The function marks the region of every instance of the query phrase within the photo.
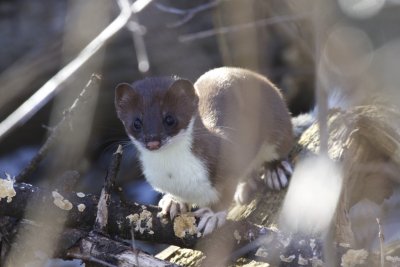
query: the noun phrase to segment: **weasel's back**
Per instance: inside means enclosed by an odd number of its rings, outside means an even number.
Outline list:
[[[287,154],[292,145],[292,128],[290,115],[280,91],[265,77],[252,71],[239,68],[227,67],[223,67],[208,71],[197,80],[194,86],[199,97],[199,111],[202,119],[207,128],[217,130],[224,133],[228,138],[242,146],[252,146],[256,147],[266,142],[272,144],[277,145],[282,154]]]

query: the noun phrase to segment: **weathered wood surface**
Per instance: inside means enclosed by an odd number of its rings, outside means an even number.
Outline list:
[[[350,208],[359,201],[366,198],[379,204],[390,196],[395,188],[398,187],[400,162],[398,152],[400,141],[399,129],[400,121],[400,111],[391,106],[379,105],[367,105],[353,108],[347,111],[339,110],[331,110],[328,119],[329,137],[328,141],[329,155],[333,160],[341,163],[343,172],[343,188],[334,221],[332,222],[333,244],[323,244],[325,249],[330,248],[332,254],[329,258],[330,266],[372,266],[379,266],[379,251],[363,250],[371,244],[360,244],[354,239],[352,226],[348,216]],[[276,192],[263,191],[257,194],[256,198],[247,206],[234,206],[231,211],[231,218],[249,221],[270,228],[276,226],[286,191]],[[313,241],[315,246],[321,246],[318,253],[322,253],[322,238],[316,237],[295,237],[286,244],[268,244],[272,246],[281,246],[278,260],[266,261],[273,266],[326,266],[325,259],[321,254],[305,256],[307,251],[292,251],[297,239],[309,246]],[[316,123],[304,132],[291,154],[291,160],[295,163],[306,157],[317,153],[319,148],[319,139],[318,124]],[[187,266],[200,266],[203,259],[196,252],[190,253],[186,250],[178,250],[164,259]],[[386,266],[398,266],[398,249],[400,242],[396,244],[384,245]],[[263,266],[259,263],[244,259],[241,263],[237,262],[234,266]],[[258,260],[267,260],[261,256],[263,251],[258,250]],[[301,249],[300,245],[295,249]]]
[[[103,231],[109,235],[128,240],[132,239],[132,228],[135,238],[152,242],[164,243],[189,248],[195,248],[205,252],[208,257],[204,260],[202,253],[186,250],[176,250],[164,259],[185,266],[198,266],[202,260],[204,266],[216,262],[228,262],[244,253],[239,248],[253,240],[245,250],[256,254],[256,260],[268,261],[271,265],[297,266],[301,260],[303,266],[312,266],[323,262],[323,246],[327,246],[320,237],[290,235],[273,230],[277,225],[281,207],[286,191],[270,192],[263,186],[250,204],[243,206],[233,206],[228,217],[239,222],[230,222],[209,237],[203,238],[196,232],[196,220],[189,215],[178,217],[173,223],[167,218],[158,218],[158,207],[145,206],[135,203],[127,203],[119,200],[118,196],[112,196],[109,206],[108,222]],[[361,247],[354,239],[348,215],[349,209],[361,199],[366,198],[379,203],[391,195],[392,191],[397,185],[399,136],[397,126],[400,119],[399,112],[394,108],[382,106],[361,106],[346,112],[339,110],[331,111],[328,122],[330,135],[329,140],[329,154],[332,159],[342,162],[344,177],[344,185],[335,220],[333,224],[334,240],[340,245],[332,247],[338,255],[335,259],[339,265],[343,254],[347,255],[352,247]],[[6,216],[18,219],[33,220],[38,224],[37,218],[47,218],[49,213],[55,218],[65,218],[65,227],[79,229],[89,233],[93,228],[97,212],[98,196],[52,191],[26,184],[15,184],[16,195],[10,203],[3,198],[0,202],[0,216]],[[310,154],[316,153],[319,147],[318,136],[318,126],[315,124],[305,131],[291,154],[291,159],[295,163]],[[364,266],[370,266],[378,260],[378,254],[357,251],[365,257]],[[62,196],[62,201],[71,203],[62,207],[54,202]],[[396,255],[396,244],[391,244],[390,248],[391,256]],[[34,207],[34,217],[30,217],[31,212],[25,213],[27,207]],[[82,204],[86,207],[83,211],[77,208]]]

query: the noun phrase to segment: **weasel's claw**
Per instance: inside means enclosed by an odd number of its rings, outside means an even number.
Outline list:
[[[173,220],[178,214],[187,212],[189,211],[189,207],[187,203],[180,202],[175,200],[172,195],[168,194],[165,194],[161,199],[158,204],[158,205],[161,209],[161,215],[165,215],[169,213],[170,215],[170,219]]]
[[[270,189],[279,191],[287,186],[289,182],[289,178],[291,177],[293,170],[289,162],[287,161],[279,161],[281,162],[268,163],[266,166],[266,170],[262,177],[263,178]]]
[[[237,187],[234,195],[234,199],[238,205],[242,205],[247,203],[251,200],[253,192],[255,192],[262,181],[267,185],[270,189],[278,191],[286,187],[289,183],[289,179],[291,176],[293,171],[291,166],[288,161],[276,161],[272,162],[265,163],[263,172],[260,180],[260,173],[253,172],[247,180],[239,183]]]
[[[227,211],[222,211],[214,213],[211,209],[207,208],[201,208],[194,212],[195,216],[200,218],[200,220],[198,224],[198,231],[202,233],[203,235],[204,236],[210,234],[216,229],[220,227],[225,224],[226,221]]]
[[[281,164],[285,171],[285,173],[286,173],[290,176],[292,175],[293,171],[291,164],[287,161],[283,160],[285,161],[281,161]]]

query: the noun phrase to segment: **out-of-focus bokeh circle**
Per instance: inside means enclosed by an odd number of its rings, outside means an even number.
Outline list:
[[[338,2],[340,7],[345,14],[353,18],[362,19],[370,18],[371,17],[377,14],[382,8],[385,4],[385,0],[339,0]]]
[[[326,66],[337,74],[347,76],[360,74],[370,66],[373,55],[373,46],[370,39],[366,33],[359,28],[343,25],[335,25],[329,34],[323,47],[322,58]]]

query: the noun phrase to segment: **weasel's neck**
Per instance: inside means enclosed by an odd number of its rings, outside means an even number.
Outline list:
[[[148,182],[158,191],[168,193],[172,195],[177,199],[189,203],[194,203],[200,206],[208,206],[219,201],[219,194],[213,187],[209,177],[209,165],[207,161],[208,157],[203,154],[206,150],[198,141],[202,142],[207,141],[206,134],[202,133],[196,134],[200,126],[196,125],[198,119],[194,117],[191,120],[187,128],[180,131],[173,139],[170,144],[160,148],[159,150],[151,151],[143,148],[139,149],[143,172]]]

